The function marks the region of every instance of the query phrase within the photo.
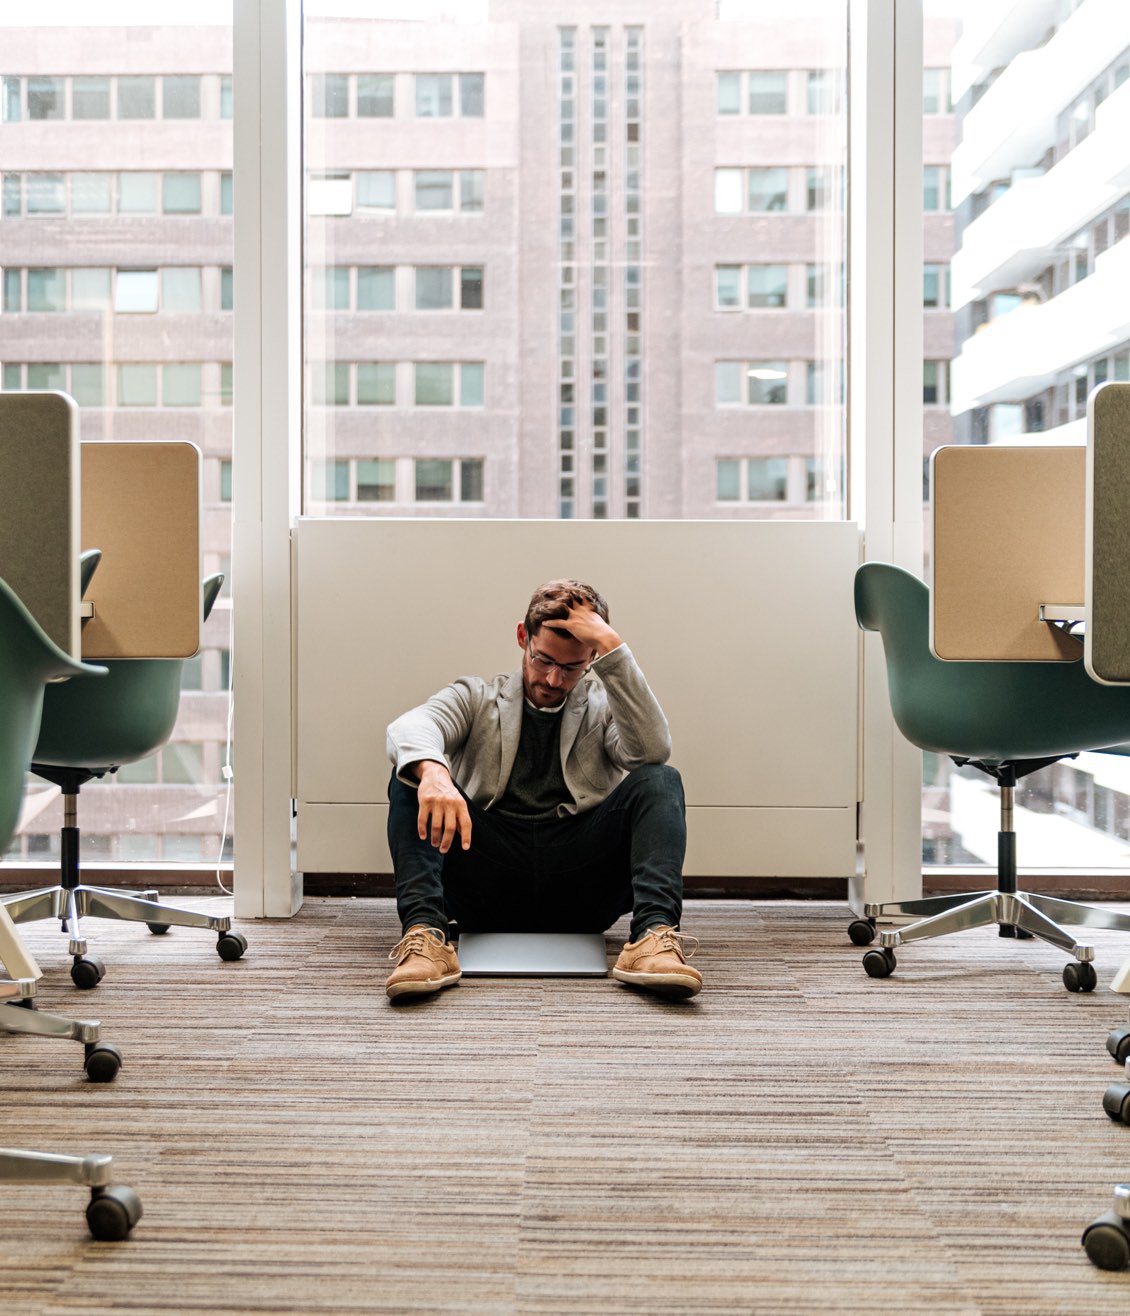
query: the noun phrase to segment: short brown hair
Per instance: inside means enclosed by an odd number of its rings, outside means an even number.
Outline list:
[[[536,636],[544,625],[549,624],[552,630],[552,622],[565,620],[571,606],[589,605],[606,623],[610,622],[607,601],[594,589],[585,583],[572,579],[559,579],[544,583],[535,590],[530,600],[524,623],[527,635]]]

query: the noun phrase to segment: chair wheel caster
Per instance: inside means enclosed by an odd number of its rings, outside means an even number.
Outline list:
[[[105,967],[102,961],[96,956],[75,956],[71,970],[71,976],[75,986],[82,990],[89,990],[95,988],[105,975]]]
[[[1130,1056],[1130,1027],[1124,1027],[1110,1031],[1108,1035],[1106,1044],[1108,1051],[1119,1065],[1123,1065]]]
[[[1092,1264],[1103,1270],[1120,1271],[1130,1265],[1130,1235],[1127,1231],[1127,1224],[1112,1211],[1107,1211],[1084,1230],[1081,1242],[1088,1258]]]
[[[217,942],[217,952],[224,961],[235,961],[241,958],[247,948],[247,940],[242,934],[234,932],[227,932],[220,935]]]
[[[1114,1186],[1112,1208],[1096,1219],[1085,1229],[1081,1241],[1089,1260],[1096,1266],[1104,1270],[1119,1271],[1130,1265],[1130,1184],[1123,1183]]]
[[[1109,1085],[1103,1095],[1103,1107],[1111,1120],[1130,1124],[1130,1084],[1123,1082]]]
[[[121,1069],[122,1059],[119,1049],[112,1043],[99,1042],[86,1045],[85,1071],[92,1082],[111,1082]]]
[[[876,935],[876,927],[873,919],[855,919],[849,925],[847,930],[849,939],[853,945],[860,946],[871,945]]]
[[[1065,988],[1072,992],[1092,992],[1097,984],[1097,974],[1092,964],[1088,962],[1069,961],[1063,968],[1062,977]]]
[[[169,932],[171,925],[151,922],[147,924],[149,931],[155,935],[163,935]]]
[[[92,1198],[86,1210],[87,1223],[93,1237],[100,1241],[122,1241],[142,1216],[142,1204],[136,1192],[129,1187],[120,1186],[107,1188],[96,1188],[92,1190]]]
[[[862,963],[867,975],[873,978],[887,978],[893,973],[897,963],[894,951],[888,947],[869,951],[864,955]]]

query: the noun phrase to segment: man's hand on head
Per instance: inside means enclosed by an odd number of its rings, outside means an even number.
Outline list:
[[[411,765],[419,780],[418,797],[418,834],[421,840],[428,840],[444,855],[449,851],[458,833],[463,850],[469,850],[471,841],[471,820],[466,801],[455,785],[446,766],[438,762],[427,760]]]
[[[577,641],[591,646],[600,658],[619,646],[622,642],[621,638],[611,627],[587,602],[574,602],[570,604],[567,616],[561,622],[553,621],[546,624],[568,631]]]

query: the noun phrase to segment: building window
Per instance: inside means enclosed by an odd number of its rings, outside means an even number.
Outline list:
[[[787,493],[788,459],[783,457],[748,457],[747,462],[747,495],[749,501],[785,501]]]
[[[110,92],[110,79],[106,77],[76,77],[72,79],[71,93],[72,103],[72,117],[77,120],[108,120],[110,116],[111,101]]]
[[[162,180],[162,209],[164,214],[201,214],[201,175],[197,173],[165,173]]]
[[[356,367],[357,379],[357,405],[396,405],[396,369],[394,364],[386,362],[376,363],[358,363]]]
[[[451,363],[415,363],[415,403],[419,406],[451,406],[454,402],[454,371]]]
[[[155,118],[156,97],[155,90],[155,79],[150,76],[120,76],[117,80],[117,117],[122,120],[147,120]]]
[[[354,175],[355,203],[358,211],[377,211],[391,213],[396,211],[396,176],[393,170],[361,170]]]
[[[321,501],[332,502],[343,502],[349,500],[349,462],[345,460],[313,461],[311,477],[313,497]]]
[[[783,211],[787,209],[788,169],[780,167],[759,168],[748,169],[747,189],[748,209],[753,212]]]
[[[65,271],[58,269],[28,269],[27,274],[27,311],[32,312],[59,312],[66,309],[66,282]]]
[[[463,170],[459,172],[460,188],[460,195],[459,206],[461,213],[481,213],[484,208],[485,180],[485,171],[477,170]]]
[[[17,77],[3,77],[3,83],[2,116],[3,122],[19,122],[22,117],[22,80]]]
[[[720,115],[738,115],[741,111],[741,83],[742,75],[738,72],[717,72],[716,77],[716,112]]]
[[[325,363],[320,367],[311,367],[311,401],[314,406],[348,406],[350,401],[350,368],[348,363],[338,361]]]
[[[788,364],[781,361],[761,361],[749,363],[746,369],[747,387],[747,400],[750,405],[785,405],[787,401]]]
[[[65,213],[65,189],[63,174],[31,173],[26,176],[27,187],[26,198],[28,215],[61,215]]]
[[[107,173],[73,173],[71,177],[71,216],[90,214],[110,215],[112,209],[112,175]]]
[[[806,184],[806,208],[809,212],[831,210],[835,208],[835,171],[830,166],[814,166],[807,169]]]
[[[71,309],[77,311],[94,311],[101,314],[112,307],[112,273],[109,268],[88,268],[71,270]]]
[[[395,500],[396,492],[396,463],[394,459],[359,459],[356,464],[357,472],[357,502],[390,502]]]
[[[454,495],[453,471],[454,465],[452,460],[430,459],[416,459],[415,464],[415,501],[420,502],[452,502]]]
[[[350,272],[348,267],[339,266],[310,270],[311,288],[311,303],[314,310],[348,310],[350,306]]]
[[[465,503],[484,501],[484,462],[480,459],[471,460],[463,459],[460,463],[460,501]]]
[[[153,364],[119,364],[117,368],[117,405],[153,407],[157,406],[157,366]]]
[[[749,73],[748,109],[750,114],[763,115],[783,115],[787,113],[787,73],[783,71],[754,71]]]
[[[115,281],[115,297],[114,310],[119,313],[143,313],[156,312],[158,308],[158,275],[156,270],[120,270]]]
[[[420,74],[415,75],[415,96],[416,116],[422,118],[434,118],[451,117],[453,113],[453,101],[452,78],[451,74]]]
[[[349,111],[349,80],[346,74],[323,73],[312,75],[310,79],[311,115],[315,118],[347,118]]]
[[[65,388],[64,367],[59,364],[34,363],[28,365],[27,370],[28,389],[33,390],[61,390]]]
[[[807,113],[811,115],[833,114],[839,112],[839,78],[835,70],[821,69],[809,71],[807,77]]]
[[[716,462],[716,500],[722,502],[739,501],[741,493],[741,461],[734,459],[721,459]]]
[[[199,312],[202,306],[201,279],[201,269],[192,267],[172,267],[161,270],[161,309],[167,312]]]
[[[463,267],[460,272],[460,284],[461,294],[460,307],[464,310],[483,310],[484,298],[484,273],[482,267]]]
[[[389,311],[395,309],[395,271],[393,267],[372,267],[364,266],[357,269],[357,309],[365,311]],[[345,288],[345,305],[334,309],[348,309],[348,288]],[[348,270],[344,271],[348,278]]]
[[[199,364],[179,364],[163,364],[162,369],[162,404],[167,407],[201,406],[201,370]]]
[[[484,462],[480,459],[421,459],[414,460],[414,497],[416,502],[483,502]]]
[[[162,80],[162,110],[163,118],[172,120],[199,119],[201,115],[201,80],[199,76],[176,75],[166,75]]]
[[[949,306],[949,265],[925,264],[923,274],[923,307],[930,309],[942,309]]]
[[[416,211],[452,211],[454,207],[454,172],[450,170],[420,170],[415,172],[415,199],[414,203]]]
[[[424,311],[453,309],[454,284],[453,270],[448,267],[415,267],[415,301],[416,309]]]
[[[743,209],[743,170],[735,168],[720,168],[715,170],[715,213],[720,214],[741,214]]]
[[[392,118],[394,115],[394,96],[395,80],[392,74],[358,74],[357,79],[357,117]]]
[[[63,78],[51,77],[28,77],[27,82],[27,118],[32,121],[62,120],[65,116],[65,86]]]
[[[233,113],[233,92],[232,77],[229,73],[220,76],[220,95],[219,112],[221,120],[231,120]]]
[[[460,113],[463,118],[483,118],[485,109],[485,76],[481,73],[460,73],[459,78]]]
[[[923,171],[923,209],[927,212],[947,211],[951,209],[950,200],[950,175],[948,166],[926,165]]]
[[[76,364],[70,366],[70,392],[80,407],[100,407],[105,405],[105,370],[101,363]]]
[[[747,270],[748,292],[747,305],[751,308],[786,308],[787,301],[788,267],[783,265],[750,265]]]
[[[929,115],[950,113],[952,109],[950,97],[950,69],[942,67],[937,68],[925,68],[923,72],[923,113]]]
[[[427,362],[415,364],[415,402],[417,406],[442,406],[481,407],[483,403],[483,363],[463,363]]]
[[[120,174],[118,178],[118,210],[120,214],[151,214],[156,213],[157,175],[153,173],[131,172]]]
[[[718,266],[715,270],[715,303],[717,310],[735,310],[741,308],[742,266]]]
[[[715,365],[715,404],[720,407],[741,405],[742,399],[742,366],[740,362],[726,361],[717,361]]]

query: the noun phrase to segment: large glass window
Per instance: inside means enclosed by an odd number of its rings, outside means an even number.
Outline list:
[[[1026,22],[1024,4],[1004,6],[1000,24],[969,23],[964,32],[942,0],[923,0],[925,27],[923,102],[923,463],[943,443],[1083,444],[1087,401],[1091,389],[1130,361],[1121,279],[1104,275],[1121,260],[1129,225],[1119,219],[1130,203],[1126,136],[1102,107],[1126,79],[1130,50],[1118,45],[1077,64],[1056,55],[1076,45],[1088,5],[1048,5],[1044,23]],[[1061,872],[1088,867],[1123,867],[1130,856],[1130,778],[1118,757],[1084,754],[1021,779],[1016,795],[1018,860],[1023,867]],[[925,755],[923,791],[923,859],[927,865],[996,864],[996,787],[989,779],[942,756]],[[1042,114],[1014,90],[1021,82],[1040,98]]]
[[[356,7],[320,0],[305,16],[306,321],[305,512],[374,515],[449,513],[498,517],[843,516],[843,348],[846,2],[816,3],[820,22],[800,21],[722,0],[711,20],[693,0],[671,14],[684,25],[668,43],[618,0],[599,19],[565,8],[550,21],[534,2],[465,16],[428,5],[428,23],[356,16]],[[677,151],[664,95],[673,75],[685,90]],[[722,353],[720,315],[741,335],[741,349]],[[323,473],[346,461],[350,482],[329,489]],[[335,365],[348,365],[348,396]],[[668,405],[671,387],[684,399],[681,408]],[[740,463],[730,490],[727,461]]]
[[[225,269],[229,307],[233,221],[220,212],[218,178],[231,167],[231,51],[211,5],[199,18],[185,6],[151,6],[149,23],[125,28],[117,4],[69,5],[68,24],[57,21],[63,5],[46,5],[41,26],[34,5],[18,23],[0,18],[0,141],[3,314],[21,312],[19,332],[6,334],[0,381],[5,389],[60,389],[78,403],[83,441],[171,436],[192,440],[203,453],[205,499],[203,569],[210,573],[230,558],[230,493],[223,499],[223,466],[231,461],[231,316],[218,316]],[[84,854],[101,859],[189,862],[214,869],[224,847],[225,761],[228,722],[226,700],[231,608],[230,592],[212,610],[199,656],[185,665],[181,715],[164,751],[83,788]],[[58,788],[31,776],[25,820],[4,857],[17,860],[58,854]]]

